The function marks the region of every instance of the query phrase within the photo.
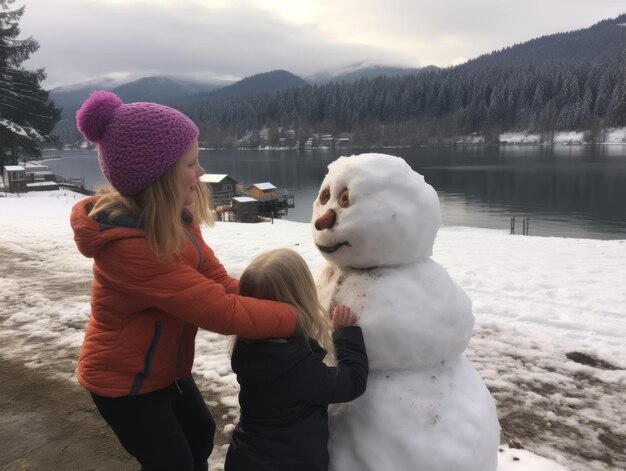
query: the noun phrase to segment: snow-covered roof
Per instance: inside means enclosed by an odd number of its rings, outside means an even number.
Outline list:
[[[278,188],[269,182],[266,182],[262,183],[256,183],[252,185],[248,188],[255,187],[260,190],[264,191],[277,189]]]
[[[58,183],[57,183],[53,181],[44,181],[40,182],[28,183],[27,186],[28,188],[35,187],[46,187],[50,186],[50,187],[54,186],[58,188]]]
[[[23,171],[25,170],[24,167],[17,165],[12,165],[8,166],[4,166],[5,170],[10,171]]]
[[[24,168],[30,171],[45,171],[49,170],[49,167],[39,163],[33,162],[26,162],[23,166],[24,166]]]
[[[226,174],[206,174],[200,177],[200,181],[204,183],[219,183],[223,180],[229,176]],[[228,177],[231,178],[232,180],[232,177]]]
[[[250,197],[234,197],[233,200],[242,203],[250,202],[254,202],[258,201],[254,198]]]

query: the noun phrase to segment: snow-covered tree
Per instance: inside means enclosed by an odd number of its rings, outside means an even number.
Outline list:
[[[622,60],[621,62],[622,66],[620,72],[620,81],[617,83],[612,95],[611,100],[609,104],[607,113],[609,121],[612,125],[619,126],[626,125],[626,50],[622,54]]]
[[[12,5],[15,0],[0,0],[0,168],[7,164],[16,164],[20,147],[27,154],[38,154],[40,142],[44,141],[58,119],[59,112],[49,100],[48,92],[42,89],[41,83],[45,76],[44,69],[39,69],[32,71],[24,69],[22,65],[40,46],[34,38],[18,39],[20,32],[18,23],[24,12],[25,6],[13,10]]]

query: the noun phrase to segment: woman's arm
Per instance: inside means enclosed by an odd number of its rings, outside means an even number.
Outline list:
[[[212,249],[207,245],[202,236],[200,228],[196,226],[191,228],[190,232],[194,237],[199,246],[202,256],[202,262],[199,271],[206,277],[222,285],[228,294],[238,294],[239,290],[239,280],[230,276],[215,255]]]
[[[94,269],[95,281],[120,299],[128,299],[136,306],[155,307],[204,329],[227,335],[236,334],[249,339],[272,338],[285,338],[291,336],[296,326],[295,308],[288,304],[229,294],[223,284],[211,279],[184,261],[164,262],[157,260],[143,238],[135,238],[107,244],[98,255]],[[110,302],[105,295],[101,302]]]

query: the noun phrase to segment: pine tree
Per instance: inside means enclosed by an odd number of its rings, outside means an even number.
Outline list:
[[[626,125],[626,51],[624,51],[622,55],[620,80],[614,90],[611,101],[609,104],[609,119],[611,123],[616,126],[622,126]]]
[[[594,116],[605,118],[606,110],[609,104],[613,87],[611,82],[611,78],[610,69],[606,69],[601,78],[598,90],[595,104],[594,109]]]
[[[581,109],[581,121],[583,127],[588,127],[591,121],[593,113],[594,103],[593,94],[589,86],[585,91],[582,102]]]
[[[607,120],[609,125],[620,126],[626,123],[626,87],[626,80],[624,84],[620,83],[617,84],[612,94],[611,99],[607,108]]]
[[[25,7],[10,9],[15,0],[0,0],[0,168],[7,164],[17,164],[19,150],[26,154],[39,155],[39,143],[44,141],[58,119],[60,113],[49,100],[47,92],[40,87],[45,75],[43,68],[32,71],[26,70],[21,66],[39,47],[38,42],[31,37],[21,40],[16,38],[21,34],[18,24],[24,12]]]

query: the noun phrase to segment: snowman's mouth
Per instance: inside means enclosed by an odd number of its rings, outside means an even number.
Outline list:
[[[326,253],[332,253],[336,251],[343,246],[346,246],[351,247],[350,243],[346,241],[339,243],[332,246],[323,246],[317,245],[318,249],[323,252]]]

